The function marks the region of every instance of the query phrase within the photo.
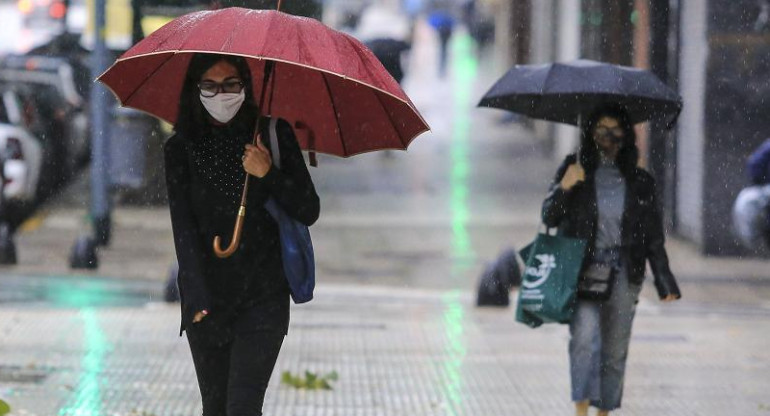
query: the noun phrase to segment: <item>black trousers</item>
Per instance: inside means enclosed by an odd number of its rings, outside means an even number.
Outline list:
[[[203,416],[260,416],[268,383],[276,362],[284,337],[282,332],[253,329],[254,317],[247,314],[233,318],[221,317],[211,314],[198,323],[192,324],[187,330],[187,336],[191,351],[203,404]]]

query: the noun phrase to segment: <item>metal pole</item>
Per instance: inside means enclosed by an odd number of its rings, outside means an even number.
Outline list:
[[[664,223],[667,228],[672,229],[674,225],[675,203],[675,181],[676,157],[673,146],[675,141],[674,133],[667,130],[667,121],[656,120],[651,123],[650,130],[650,145],[649,166],[658,184],[657,188],[664,213]],[[654,0],[650,2],[651,40],[650,57],[651,71],[655,74],[664,82],[676,88],[672,83],[672,74],[675,73],[670,56],[677,51],[670,51],[672,31],[672,10],[670,0]]]
[[[580,21],[581,9],[581,0],[558,0],[555,6],[558,11],[558,27],[556,53],[556,61],[563,62],[575,60],[581,57],[582,34]],[[562,160],[567,155],[579,148],[580,132],[579,128],[562,124],[558,124],[553,127],[555,142],[553,148],[553,156],[555,160]]]
[[[91,149],[92,153],[91,174],[91,217],[93,222],[96,244],[101,245],[108,245],[110,237],[110,205],[108,188],[109,177],[107,169],[109,154],[109,119],[108,108],[112,107],[105,87],[96,81],[92,87],[91,100]],[[92,79],[95,79],[106,70],[109,64],[108,52],[105,41],[105,25],[106,17],[105,6],[106,0],[95,0],[95,22],[94,26],[95,40],[92,56],[92,65],[91,69]]]
[[[143,16],[143,12],[144,0],[131,0],[132,18],[132,45],[137,43],[143,39],[144,37],[143,29],[141,25],[142,20]]]
[[[64,9],[64,15],[62,19],[63,25],[63,33],[67,34],[68,32],[69,34],[68,21],[68,17],[70,13],[71,0],[65,0],[63,1]]]

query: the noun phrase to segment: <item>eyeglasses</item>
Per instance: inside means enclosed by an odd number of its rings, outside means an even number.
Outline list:
[[[619,138],[624,136],[624,130],[620,127],[609,128],[604,126],[600,126],[595,129],[595,133],[600,136],[606,136],[611,135]]]
[[[203,81],[198,84],[201,96],[209,98],[215,96],[219,93],[239,93],[244,89],[244,84],[241,80],[237,80],[227,80],[221,83],[210,81]]]

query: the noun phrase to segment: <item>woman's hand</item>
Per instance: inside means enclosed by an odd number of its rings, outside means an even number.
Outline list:
[[[272,165],[272,161],[270,152],[261,142],[261,140],[257,140],[257,146],[247,144],[242,158],[245,171],[250,174],[259,178],[265,177]]]
[[[576,163],[570,165],[562,178],[560,182],[560,187],[565,190],[569,190],[577,183],[585,180],[585,174],[584,170],[580,164]]]
[[[666,296],[662,298],[661,297],[661,301],[666,302],[670,302],[675,301],[679,299],[677,296],[678,295],[670,294]]]
[[[208,312],[207,310],[203,310],[195,313],[193,320],[193,323],[197,323],[201,321],[207,316]]]

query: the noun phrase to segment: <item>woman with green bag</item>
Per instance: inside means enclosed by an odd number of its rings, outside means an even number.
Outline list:
[[[625,109],[607,106],[597,111],[583,122],[579,155],[569,155],[558,170],[543,207],[542,220],[547,227],[558,227],[561,235],[587,241],[578,287],[578,298],[570,325],[570,342],[569,347],[572,399],[575,403],[577,416],[587,415],[589,406],[598,407],[600,416],[607,415],[621,405],[625,367],[635,309],[645,274],[645,262],[649,260],[660,300],[668,301],[679,299],[681,294],[669,266],[664,244],[662,217],[656,199],[655,183],[651,175],[637,166],[638,154],[633,127]]]

